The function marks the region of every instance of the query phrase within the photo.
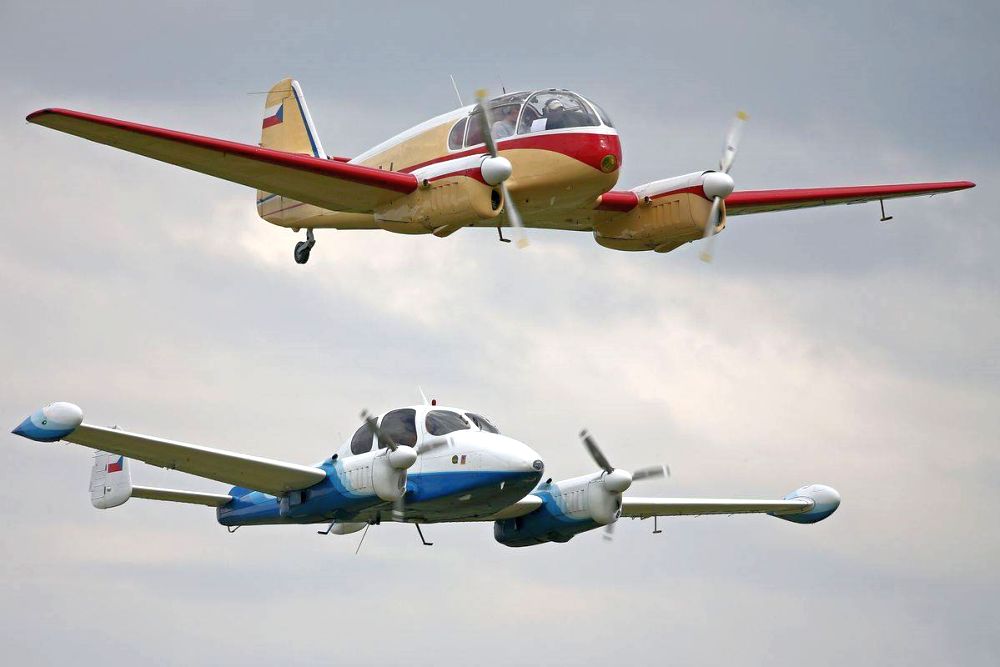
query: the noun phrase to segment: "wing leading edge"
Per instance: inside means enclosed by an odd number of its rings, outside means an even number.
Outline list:
[[[332,210],[370,214],[375,208],[417,189],[418,183],[414,175],[376,169],[339,161],[269,149],[64,109],[43,109],[28,115],[26,121],[137,154]]]
[[[738,215],[843,204],[851,204],[897,198],[925,196],[957,191],[975,187],[975,183],[968,181],[942,182],[839,187],[762,190],[734,192],[725,199],[726,215]]]

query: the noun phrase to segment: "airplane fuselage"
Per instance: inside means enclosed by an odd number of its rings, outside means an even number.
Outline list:
[[[534,227],[576,228],[589,229],[592,223],[578,215],[579,210],[590,210],[599,196],[613,188],[617,182],[622,159],[622,151],[617,131],[591,111],[593,125],[543,129],[536,118],[534,131],[524,120],[531,108],[523,104],[519,132],[496,140],[499,153],[510,161],[513,171],[506,183],[523,217]],[[331,158],[374,168],[413,174],[424,187],[467,186],[470,178],[478,181],[487,191],[490,187],[483,182],[479,167],[487,153],[485,145],[473,136],[468,120],[475,107],[470,105],[438,116],[400,133],[352,159]],[[272,194],[259,193],[258,214],[272,224],[295,228],[383,229],[400,233],[426,234],[433,232],[433,225],[395,224],[387,216],[331,211]],[[498,226],[498,219],[472,221],[465,226]],[[590,103],[567,91],[553,91],[547,94],[572,96],[589,109]],[[396,218],[413,220],[412,211],[400,211]]]
[[[373,441],[372,436],[361,430],[332,456],[318,464],[328,474],[319,484],[304,490],[290,493],[281,498],[257,491],[232,490],[233,501],[217,510],[218,522],[228,526],[285,523],[314,523],[338,521],[348,523],[379,522],[383,519],[426,523],[468,520],[492,516],[529,494],[538,485],[545,467],[539,455],[527,445],[506,436],[481,429],[459,409],[420,406],[393,411],[397,413],[406,412],[413,446],[432,438],[447,438],[447,445],[419,457],[405,477],[405,492],[402,505],[380,498],[378,486],[379,467],[384,461],[389,450]],[[444,434],[429,433],[427,414],[461,415],[467,426]]]

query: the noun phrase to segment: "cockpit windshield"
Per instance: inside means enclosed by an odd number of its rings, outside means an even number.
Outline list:
[[[425,426],[427,431],[430,435],[439,436],[446,435],[455,431],[470,429],[470,425],[463,416],[455,412],[444,410],[432,410],[427,413],[425,421]]]
[[[497,140],[520,134],[568,128],[598,126],[602,124],[614,127],[605,112],[577,95],[567,91],[551,89],[534,93],[518,92],[491,99],[486,104],[493,136]],[[451,150],[483,144],[482,126],[475,109],[469,116],[457,122],[449,133],[448,145]]]
[[[466,417],[482,431],[496,434],[500,433],[496,426],[495,426],[484,416],[472,413],[466,413]]]
[[[596,126],[600,125],[600,120],[592,108],[577,95],[564,91],[549,90],[533,94],[524,106],[517,129],[518,134],[575,127]]]

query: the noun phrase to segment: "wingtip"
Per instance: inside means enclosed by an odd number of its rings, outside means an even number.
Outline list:
[[[49,114],[55,111],[54,109],[50,108],[43,108],[30,113],[25,117],[25,120],[30,123],[34,122],[38,117]]]

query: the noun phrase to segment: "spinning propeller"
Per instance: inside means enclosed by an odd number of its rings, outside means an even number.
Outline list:
[[[713,256],[713,248],[715,231],[719,221],[723,201],[733,192],[735,185],[733,179],[729,176],[736,154],[744,123],[748,120],[748,115],[741,110],[736,116],[726,137],[724,150],[720,159],[718,171],[711,171],[704,174],[703,179],[703,189],[707,197],[711,197],[713,202],[705,225],[703,238],[706,242],[705,247],[700,256],[703,261],[711,263]]]
[[[404,501],[406,490],[407,470],[415,464],[419,456],[447,446],[449,440],[445,437],[431,438],[418,444],[414,447],[399,444],[379,426],[376,418],[364,409],[360,415],[368,428],[376,437],[380,445],[384,445],[390,450],[386,455],[386,459],[391,468],[400,471],[399,486],[400,493],[394,502],[392,514],[394,519],[401,521],[405,515],[405,508]]]
[[[476,110],[472,113],[477,117],[480,124],[481,134],[490,156],[485,158],[481,165],[481,173],[485,182],[492,186],[498,186],[502,194],[504,203],[504,211],[512,227],[518,249],[527,247],[529,243],[522,220],[507,187],[505,181],[512,175],[512,166],[509,160],[498,155],[495,139],[492,134],[492,125],[485,103],[487,91],[479,88],[476,92]]]
[[[619,503],[620,507],[620,495],[629,488],[634,481],[638,481],[670,476],[670,470],[668,465],[649,466],[630,472],[623,469],[617,469],[612,466],[588,431],[584,429],[580,434],[583,444],[595,462],[604,472],[601,479],[606,490],[612,494],[618,494]],[[615,520],[605,526],[604,538],[608,540],[612,539]]]

